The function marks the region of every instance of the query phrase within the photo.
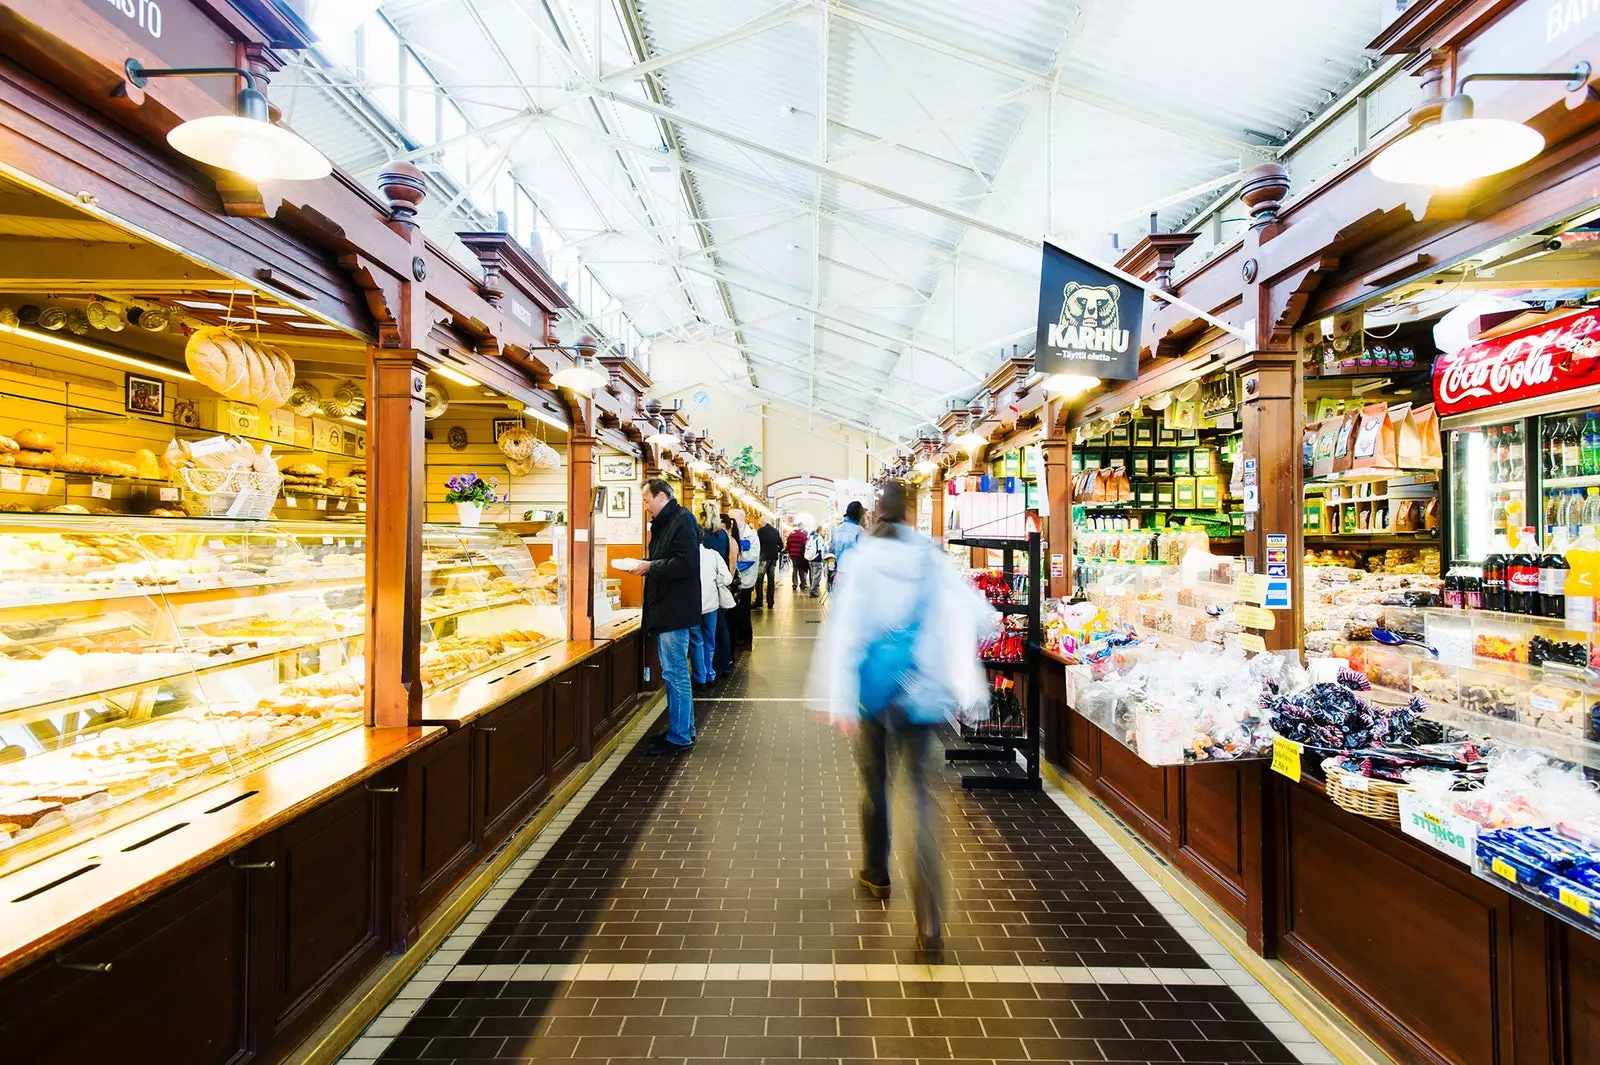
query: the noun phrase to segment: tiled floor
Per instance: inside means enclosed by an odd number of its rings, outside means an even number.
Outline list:
[[[821,609],[782,590],[776,611],[758,617],[755,655],[700,703],[700,743],[687,757],[651,760],[637,747],[647,728],[636,730],[346,1054],[345,1061],[653,1061],[666,1063],[919,1061],[1328,1062],[1335,1060],[1105,834],[1060,793],[964,793],[950,771],[943,800],[950,896],[945,965],[916,965],[909,906],[866,899],[853,884],[859,857],[855,769],[850,746],[799,702]]]

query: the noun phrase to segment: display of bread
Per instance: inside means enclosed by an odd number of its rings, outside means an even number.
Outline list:
[[[186,365],[199,383],[229,399],[255,404],[268,409],[276,409],[286,402],[292,390],[295,370],[293,360],[280,349],[230,327],[200,327],[190,336],[185,349]]]

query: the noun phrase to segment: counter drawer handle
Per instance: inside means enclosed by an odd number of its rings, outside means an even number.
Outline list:
[[[491,733],[497,731],[497,726],[488,726],[474,725],[473,728],[478,731],[482,732]]]
[[[70,962],[63,960],[63,954],[59,952],[54,957],[55,964],[61,968],[73,971],[96,973],[109,973],[112,969],[112,963],[108,962],[102,963],[88,963]]]
[[[367,791],[376,794],[396,794],[402,790],[398,787],[378,787],[368,784],[364,786]]]
[[[229,856],[229,865],[235,869],[244,870],[262,870],[275,868],[276,864],[275,860],[270,860],[259,862],[248,862],[239,860],[236,856]]]

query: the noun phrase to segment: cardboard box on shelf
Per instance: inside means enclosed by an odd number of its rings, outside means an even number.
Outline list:
[[[1175,477],[1174,482],[1174,506],[1179,509],[1191,509],[1197,506],[1197,485],[1194,477]]]

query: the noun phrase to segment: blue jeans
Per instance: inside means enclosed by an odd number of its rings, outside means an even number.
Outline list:
[[[717,638],[718,609],[703,613],[700,625],[689,630],[690,637],[689,654],[692,679],[695,684],[707,684],[716,682],[717,672],[714,663]]]
[[[658,632],[658,654],[662,676],[668,699],[668,729],[665,736],[667,742],[681,746],[694,743],[695,726],[691,684],[689,672],[689,654],[692,628],[684,628]]]

